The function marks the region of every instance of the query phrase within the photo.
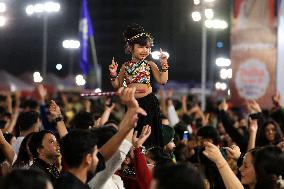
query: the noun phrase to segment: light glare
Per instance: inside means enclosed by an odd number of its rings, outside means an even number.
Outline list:
[[[0,27],[2,27],[6,25],[6,17],[2,16],[0,16]]]
[[[196,11],[195,11],[193,12],[192,13],[192,17],[193,21],[197,22],[201,20],[201,16],[200,12]]]
[[[160,57],[160,51],[155,51],[151,53],[152,58],[158,60]],[[163,50],[163,54],[166,55],[167,58],[169,58],[169,53],[164,51]]]
[[[4,2],[0,2],[0,13],[4,13],[6,10],[6,4]]]
[[[200,3],[200,0],[194,0],[194,4],[197,5],[201,4]]]
[[[75,79],[76,83],[78,86],[82,86],[86,84],[86,82],[83,76],[83,75],[80,74],[76,76]]]
[[[205,15],[206,19],[213,19],[214,15],[214,13],[213,9],[205,9]]]
[[[231,60],[226,58],[220,57],[218,58],[217,58],[215,62],[218,67],[227,67],[231,65]]]
[[[228,27],[228,23],[224,20],[221,20],[216,19],[212,20],[205,20],[205,25],[207,28],[220,29],[226,29]]]
[[[62,46],[65,48],[70,49],[78,49],[80,46],[80,42],[77,40],[65,40],[62,42]]]
[[[63,66],[61,65],[63,64],[56,64],[56,68],[57,70],[61,70]]]

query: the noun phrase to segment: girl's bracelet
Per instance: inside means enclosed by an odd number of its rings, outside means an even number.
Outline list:
[[[111,77],[110,79],[111,81],[115,81],[118,77],[117,76],[115,77]]]
[[[162,68],[161,71],[163,72],[167,72],[168,70],[168,68]]]

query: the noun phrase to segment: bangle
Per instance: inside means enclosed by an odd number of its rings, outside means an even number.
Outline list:
[[[168,68],[164,69],[162,67],[161,71],[163,72],[167,72],[168,70]]]
[[[117,75],[116,77],[111,77],[110,79],[111,81],[115,81],[117,79]]]

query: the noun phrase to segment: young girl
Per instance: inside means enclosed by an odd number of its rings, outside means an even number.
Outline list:
[[[150,72],[151,71],[156,81],[160,84],[166,84],[168,77],[168,65],[167,58],[160,48],[160,58],[161,72],[158,67],[154,62],[145,59],[150,55],[151,51],[151,47],[153,44],[153,40],[152,36],[144,31],[143,27],[137,24],[130,24],[126,29],[123,34],[125,39],[126,45],[126,53],[131,54],[131,60],[123,64],[121,68],[119,73],[117,75],[117,71],[118,65],[113,58],[112,63],[109,67],[111,82],[112,86],[116,89],[123,86],[126,87],[135,87],[139,91],[143,91],[143,93],[139,93],[135,94],[135,98],[136,98],[141,108],[143,108],[147,113],[147,117],[139,117],[136,129],[139,135],[141,133],[143,126],[150,125],[152,131],[151,135],[148,139],[144,145],[148,147],[155,145],[163,146],[163,143],[161,130],[160,109],[158,100],[152,91]]]

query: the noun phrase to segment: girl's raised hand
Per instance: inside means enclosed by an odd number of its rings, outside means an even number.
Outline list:
[[[111,74],[112,75],[116,75],[117,70],[118,68],[118,66],[117,61],[116,63],[113,56],[112,62],[109,66],[109,70]]]
[[[167,59],[169,59],[167,57],[163,52],[161,48],[160,49],[160,55],[159,56],[162,69],[168,69],[169,66],[168,65]]]

